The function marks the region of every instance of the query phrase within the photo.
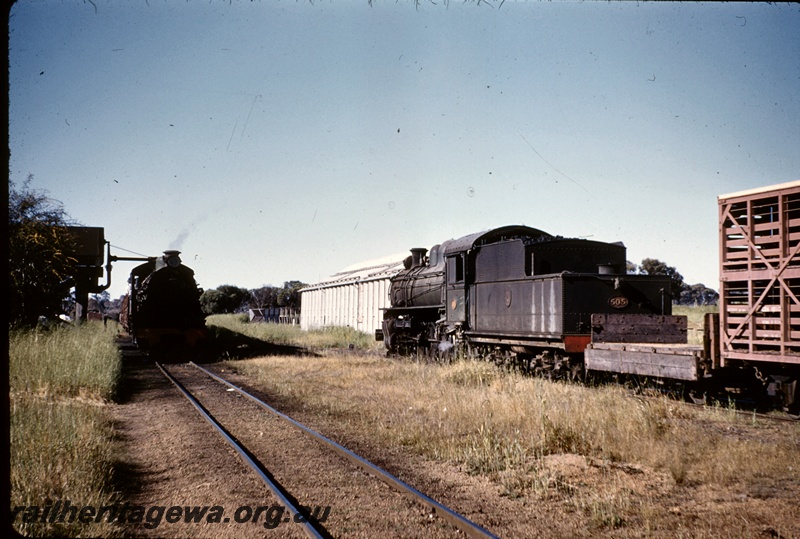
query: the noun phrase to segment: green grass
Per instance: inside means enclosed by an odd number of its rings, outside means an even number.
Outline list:
[[[719,312],[719,308],[717,305],[697,306],[673,305],[672,308],[672,313],[675,315],[686,315],[689,319],[689,323],[701,324],[706,313],[715,313]]]
[[[672,305],[672,315],[678,315],[687,316],[688,344],[703,344],[704,317],[706,313],[719,313],[719,306],[694,306]]]
[[[11,506],[36,506],[41,508],[49,503],[68,500],[73,504],[101,506],[113,503],[114,495],[112,486],[114,455],[118,449],[114,441],[107,404],[116,394],[121,374],[121,357],[114,343],[115,329],[94,323],[87,323],[76,327],[64,327],[53,330],[15,331],[9,334],[10,427],[10,458]],[[115,526],[106,522],[94,523],[56,523],[24,522],[21,514],[12,523],[17,531],[28,536],[64,537],[91,536],[113,537],[122,534]]]
[[[114,340],[115,331],[92,322],[77,327],[69,326],[57,328],[51,331],[36,330],[10,333],[9,352],[9,380],[12,391],[38,395],[45,397],[81,397],[98,400],[112,400],[121,374],[121,363]]]
[[[370,350],[383,351],[383,344],[374,340],[374,336],[348,327],[326,327],[318,330],[304,331],[297,325],[266,323],[250,323],[246,314],[209,315],[206,320],[212,337],[221,335],[214,328],[222,328],[234,333],[271,344],[303,347],[311,349],[352,348],[359,350]],[[702,343],[703,316],[708,312],[718,312],[718,306],[676,306],[672,307],[674,315],[684,315],[688,317],[689,341]]]

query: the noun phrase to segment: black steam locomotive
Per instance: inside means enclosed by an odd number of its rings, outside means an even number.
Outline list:
[[[626,275],[626,250],[623,244],[564,238],[525,226],[507,226],[447,241],[428,249],[414,249],[405,262],[405,269],[392,279],[390,289],[390,307],[384,310],[382,329],[376,332],[376,338],[383,340],[388,351],[401,354],[419,352],[438,354],[457,346],[504,361],[512,361],[534,371],[577,375],[582,370],[582,355],[594,334],[620,331],[620,327],[638,328],[632,332],[651,332],[647,340],[666,342],[686,338],[685,321],[671,316],[670,282],[668,276]],[[634,342],[642,340],[642,335],[632,335]]]
[[[199,299],[202,292],[194,278],[194,271],[181,263],[178,251],[168,250],[160,257],[149,258],[147,262],[136,267],[131,271],[129,282],[129,290],[123,301],[120,317],[120,322],[139,348],[153,350],[183,346],[195,346],[206,338],[205,316],[202,312]]]

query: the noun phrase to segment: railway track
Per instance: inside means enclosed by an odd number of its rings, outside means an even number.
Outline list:
[[[212,372],[194,363],[167,366],[155,363],[160,370],[231,447],[269,489],[287,513],[282,522],[293,523],[309,537],[334,537],[355,532],[358,525],[353,519],[381,518],[381,512],[373,507],[393,507],[391,518],[397,520],[398,531],[404,524],[422,526],[419,531],[404,530],[404,534],[448,537],[460,532],[468,537],[485,538],[495,537],[492,533],[419,491],[376,465],[273,408],[255,396]],[[307,470],[285,465],[281,450],[294,450],[298,432],[302,434],[302,451],[309,452],[305,462],[319,464],[319,470],[312,473]],[[419,519],[421,509],[425,509],[426,519]],[[378,479],[392,489],[381,488]],[[320,510],[325,504],[327,512]]]
[[[800,420],[800,416],[794,415],[787,412],[783,412],[782,415],[777,415],[742,409],[730,409],[729,412],[747,418],[760,419],[773,422],[785,422],[796,423]],[[683,402],[686,406],[700,409],[707,408],[711,405],[708,404],[689,402]],[[777,414],[781,412],[776,412]]]
[[[781,422],[798,423],[800,420],[800,416],[791,414],[787,412],[764,413],[751,410],[736,408],[725,408],[727,413],[751,419],[759,419],[771,422]],[[684,406],[696,409],[707,409],[714,405],[707,403],[699,402],[692,402],[685,400],[680,400],[674,399]],[[636,390],[631,390],[627,397],[637,399],[644,401],[657,399],[656,396],[644,394],[640,391]]]

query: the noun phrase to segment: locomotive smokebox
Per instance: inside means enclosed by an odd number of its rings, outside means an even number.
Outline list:
[[[412,268],[421,266],[424,261],[424,257],[427,252],[427,248],[411,248],[412,258],[412,262],[411,266]]]

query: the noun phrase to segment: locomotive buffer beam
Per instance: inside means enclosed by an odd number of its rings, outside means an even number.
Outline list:
[[[697,381],[703,376],[705,359],[702,346],[687,345],[687,320],[684,316],[611,314],[592,314],[592,342],[586,347],[584,359],[586,370],[613,372],[660,378],[666,378],[690,381]]]

